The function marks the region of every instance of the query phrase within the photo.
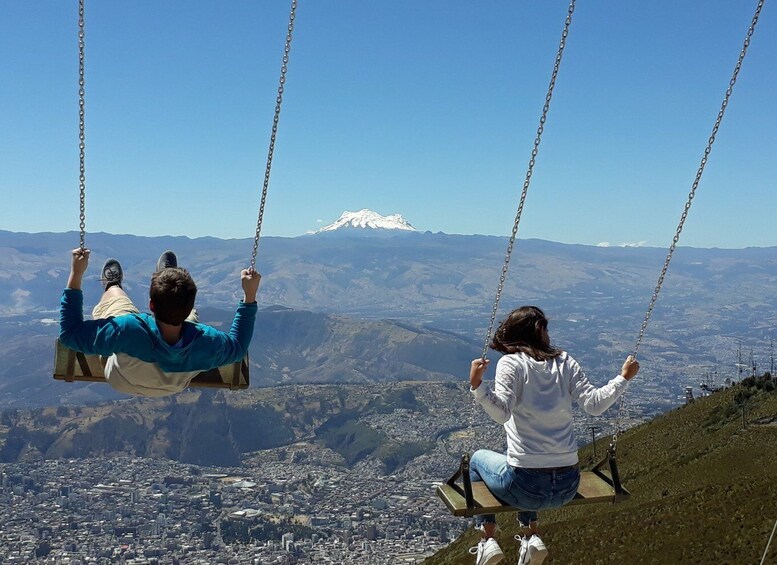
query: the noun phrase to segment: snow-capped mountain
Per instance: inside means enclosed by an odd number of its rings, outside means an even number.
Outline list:
[[[354,229],[379,230],[393,230],[411,232],[418,231],[399,214],[384,216],[368,209],[363,209],[355,212],[346,211],[334,222],[314,232],[314,234]]]

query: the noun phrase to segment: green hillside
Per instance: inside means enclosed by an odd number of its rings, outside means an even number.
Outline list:
[[[408,382],[367,385],[298,385],[254,389],[235,394],[226,391],[190,390],[174,396],[152,399],[137,398],[91,406],[62,406],[0,412],[0,464],[41,459],[101,457],[119,454],[143,457],[162,457],[195,465],[239,466],[245,453],[288,445],[300,440],[311,440],[338,452],[350,466],[369,456],[381,461],[389,474],[416,457],[434,449],[434,441],[391,437],[381,429],[363,422],[368,416],[403,410],[405,414],[427,414],[429,398],[442,397],[455,386],[450,383],[420,383]],[[466,403],[466,397],[460,397],[459,402]]]
[[[756,380],[748,379],[739,385],[677,409],[623,434],[619,440],[619,468],[623,482],[632,493],[631,498],[623,503],[571,507],[541,513],[542,534],[550,553],[544,564],[759,564],[777,516],[777,395],[774,381],[767,377]],[[424,562],[428,565],[470,564],[475,560],[465,551],[477,542],[478,536],[471,529],[457,541]],[[497,517],[502,530],[497,536],[510,564],[517,561],[516,525],[513,513]],[[777,542],[773,541],[764,563],[777,564]],[[744,401],[747,426],[743,429],[741,405]],[[590,450],[581,451],[581,461],[590,460]]]

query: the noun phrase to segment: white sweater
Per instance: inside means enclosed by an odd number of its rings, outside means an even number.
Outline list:
[[[576,361],[563,351],[558,357],[547,361],[537,361],[522,353],[510,354],[502,357],[497,364],[494,391],[481,384],[473,393],[476,399],[496,422],[504,425],[507,437],[507,449],[508,462],[511,466],[529,468],[548,468],[572,465],[578,463],[577,447],[573,431],[572,400],[576,401],[590,415],[599,415],[612,405],[628,386],[628,381],[619,375],[612,379],[609,383],[598,389],[591,384]]]

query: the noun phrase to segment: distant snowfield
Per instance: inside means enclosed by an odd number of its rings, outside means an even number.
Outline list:
[[[606,248],[611,247],[620,247],[624,248],[633,247],[643,247],[647,246],[648,242],[647,240],[643,240],[638,242],[625,242],[618,244],[613,244],[609,242],[605,241],[601,242],[596,245],[598,247],[602,247]]]
[[[337,230],[350,228],[413,231],[418,231],[399,214],[384,216],[378,213],[368,209],[363,209],[355,212],[344,211],[336,221],[312,233],[332,232]]]

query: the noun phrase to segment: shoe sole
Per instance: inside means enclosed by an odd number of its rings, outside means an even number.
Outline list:
[[[535,551],[531,556],[530,565],[541,565],[544,561],[548,554],[548,550],[545,548]]]
[[[123,270],[119,261],[113,258],[109,258],[104,264],[100,276],[100,281],[105,291],[112,286],[118,286],[121,288],[123,281]],[[106,270],[110,265],[112,268],[112,272],[116,273],[116,277],[106,277]]]
[[[502,553],[498,553],[500,554],[493,555],[487,558],[483,563],[483,565],[495,565],[502,562],[504,559],[504,554]]]
[[[159,272],[166,268],[177,268],[177,257],[174,252],[169,250],[162,253],[157,263],[156,271]],[[169,253],[176,259],[173,262],[176,264],[168,266],[162,263],[163,258]]]

